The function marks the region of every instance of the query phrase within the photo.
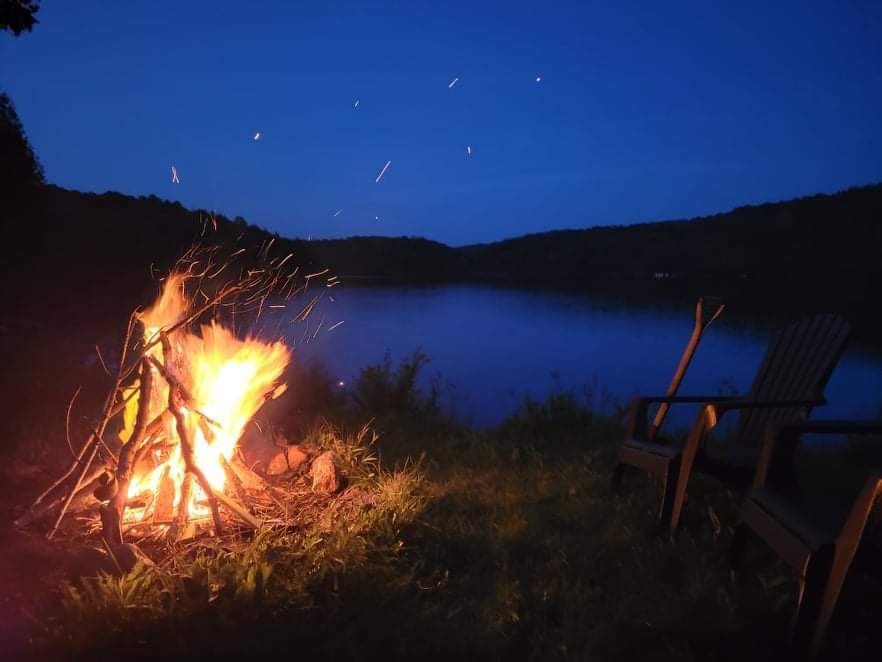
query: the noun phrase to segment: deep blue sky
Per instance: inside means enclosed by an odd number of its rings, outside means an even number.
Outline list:
[[[36,30],[17,39],[0,34],[0,87],[10,93],[51,182],[74,189],[156,195],[246,219],[289,236],[335,237],[355,234],[422,235],[456,245],[551,229],[692,216],[882,180],[882,2],[801,2],[561,3],[404,2],[400,3],[196,2],[67,2],[44,0]],[[387,159],[393,162],[380,184],[373,181]],[[178,168],[181,185],[171,184],[170,166]]]

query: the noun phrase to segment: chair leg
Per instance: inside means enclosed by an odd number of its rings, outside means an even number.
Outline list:
[[[832,560],[829,575],[826,582],[814,626],[811,640],[809,644],[809,652],[813,657],[818,653],[837,604],[847,574],[856,549],[852,548],[848,549],[837,548]]]
[[[809,560],[805,578],[800,591],[794,619],[793,634],[793,646],[799,654],[809,653],[814,639],[816,626],[819,622],[829,577],[831,573],[832,559],[833,554],[831,548],[822,548],[814,553]]]
[[[679,461],[673,460],[669,462],[663,483],[661,502],[659,513],[659,522],[662,527],[668,527],[671,523],[675,506],[676,485],[678,480],[680,465]]]

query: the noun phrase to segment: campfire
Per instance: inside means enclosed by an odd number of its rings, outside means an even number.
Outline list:
[[[279,395],[285,388],[278,381],[291,356],[283,342],[266,343],[253,338],[238,339],[230,329],[213,320],[194,333],[181,328],[170,334],[164,331],[184,317],[191,306],[183,294],[184,276],[175,273],[167,279],[158,302],[137,318],[143,328],[143,353],[139,381],[124,392],[126,421],[115,478],[107,481],[104,495],[114,494],[109,506],[102,510],[104,526],[114,540],[122,542],[116,531],[121,522],[141,521],[150,518],[153,523],[173,525],[179,529],[191,519],[212,515],[216,534],[223,532],[218,500],[251,524],[251,518],[243,516],[244,509],[226,495],[227,483],[235,484],[236,478],[231,463],[239,439],[247,423],[266,400]],[[127,511],[126,504],[133,500],[133,507]]]
[[[219,258],[219,249],[192,249],[163,281],[159,296],[149,308],[132,313],[113,386],[106,400],[102,416],[66,473],[45,490],[17,523],[23,527],[52,515],[55,519],[47,537],[54,537],[65,515],[91,505],[109,550],[121,547],[126,533],[146,529],[171,541],[194,536],[199,529],[221,536],[230,525],[257,529],[263,523],[256,511],[284,507],[278,491],[244,462],[238,444],[246,427],[263,405],[286,391],[282,376],[293,353],[285,342],[236,333],[234,323],[252,325],[268,307],[286,308],[295,295],[305,292],[311,280],[328,272],[306,275],[295,285],[297,270],[284,271],[290,256],[270,259],[268,244],[250,259],[243,248],[224,261]],[[304,322],[321,298],[321,293],[304,305],[293,319]],[[338,284],[335,276],[324,281],[324,288]],[[120,427],[112,444],[111,425]]]

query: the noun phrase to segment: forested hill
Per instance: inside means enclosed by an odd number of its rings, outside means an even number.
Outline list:
[[[862,330],[882,331],[882,315],[878,311],[882,282],[882,184],[849,189],[832,195],[819,195],[783,202],[741,207],[725,213],[695,219],[540,233],[488,244],[462,248],[472,278],[523,286],[557,287],[650,298],[690,298],[703,292],[724,295],[736,308],[756,314],[786,317],[798,312],[825,310],[844,312],[862,324]]]
[[[882,284],[882,184],[789,201],[740,208],[710,217],[624,226],[555,231],[459,248],[419,238],[354,237],[336,240],[286,239],[244,221],[187,208],[152,196],[138,198],[115,193],[86,194],[47,185],[32,201],[12,213],[6,236],[5,282],[20,282],[11,299],[28,307],[75,292],[85,305],[116,304],[125,295],[126,308],[156,291],[150,270],[165,270],[186,247],[198,240],[213,242],[261,242],[276,236],[275,251],[292,252],[304,269],[329,269],[349,282],[490,282],[509,285],[562,288],[636,297],[690,298],[701,292],[715,292],[757,311],[840,310],[865,318],[876,313],[874,301]]]
[[[766,274],[792,272],[868,271],[878,269],[882,234],[882,184],[850,189],[833,195],[819,195],[782,202],[742,207],[708,217],[619,226],[598,227],[582,230],[563,230],[529,235],[488,244],[463,247],[476,276],[553,284],[576,280],[568,286],[584,286],[594,279],[646,280],[662,273],[674,278],[699,275],[728,278],[754,278]]]

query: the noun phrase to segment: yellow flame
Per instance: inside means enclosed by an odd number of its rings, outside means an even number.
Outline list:
[[[194,401],[181,408],[194,453],[194,460],[214,490],[224,490],[226,477],[221,458],[230,460],[246,425],[267,399],[290,360],[290,350],[282,341],[267,343],[252,337],[238,338],[233,332],[216,321],[200,326],[199,335],[178,329],[173,336],[174,374],[190,392]],[[178,507],[182,483],[186,472],[172,417],[168,417],[164,434],[172,443],[154,454],[152,467],[139,473],[137,467],[130,483],[128,496],[158,497],[161,479],[167,468],[174,485],[174,507]],[[184,317],[189,305],[183,293],[183,276],[175,275],[169,277],[157,302],[140,316],[145,328],[145,341],[150,341],[161,328],[166,328]],[[168,387],[161,376],[154,372],[154,391],[151,395],[149,415],[150,420],[166,408]],[[209,512],[200,502],[206,497],[194,480],[188,507],[190,516],[204,516]],[[139,510],[133,509],[128,518],[143,519],[153,510],[148,506]],[[164,357],[159,344],[149,351],[162,363]]]

